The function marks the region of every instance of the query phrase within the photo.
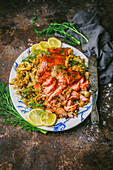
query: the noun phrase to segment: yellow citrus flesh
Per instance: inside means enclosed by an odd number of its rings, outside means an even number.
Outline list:
[[[48,43],[50,47],[54,47],[57,48],[62,46],[62,42],[56,38],[54,37],[52,37],[48,39]]]
[[[41,114],[41,115],[40,119],[42,124],[45,126],[51,126],[55,124],[57,118],[56,114],[52,113],[45,113]]]
[[[31,50],[32,53],[39,49],[38,46],[38,44],[33,44],[35,45],[32,45],[30,50]]]
[[[41,114],[45,113],[44,112],[44,110],[37,108],[36,109],[32,109],[29,113],[28,111],[27,117],[27,121],[34,126],[42,126],[43,124],[40,119]]]
[[[50,48],[50,47],[47,41],[41,41],[38,46],[40,50],[44,51],[48,48]]]

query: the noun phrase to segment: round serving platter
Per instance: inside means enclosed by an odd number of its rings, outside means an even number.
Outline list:
[[[92,95],[88,104],[84,106],[79,108],[78,117],[70,118],[67,119],[63,118],[58,119],[55,125],[51,127],[47,127],[43,126],[39,127],[38,128],[49,131],[62,131],[70,129],[78,125],[82,122],[88,117],[91,112],[92,108]],[[26,108],[26,105],[22,102],[21,97],[16,94],[16,90],[13,89],[13,85],[9,85],[9,89],[11,98],[14,105],[14,106],[20,115],[27,121],[26,118],[27,113],[32,109],[30,108]],[[9,81],[10,83],[12,79],[15,78],[16,74],[16,70],[15,67],[16,67],[21,63],[22,59],[27,57],[29,52],[30,52],[30,48],[29,48],[23,52],[16,60],[13,65],[10,74]],[[64,43],[62,43],[62,47],[66,48],[68,47],[72,49],[73,49],[75,55],[82,57],[80,58],[85,58],[85,64],[88,65],[88,60],[86,56],[81,52],[77,49],[71,46]]]

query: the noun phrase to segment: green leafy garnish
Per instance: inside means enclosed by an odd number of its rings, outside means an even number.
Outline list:
[[[45,54],[49,55],[51,54],[47,51],[43,51],[38,49],[39,50],[36,50],[34,49],[33,53],[29,53],[31,54],[26,57],[27,58],[22,59],[21,63],[22,62],[31,62],[31,60],[35,59],[37,56],[37,52],[41,53],[42,55]]]
[[[28,103],[28,106],[33,108],[38,107],[42,107],[40,108],[45,109],[45,106],[43,104],[39,103]]]
[[[41,52],[39,53],[46,54],[50,55],[51,53],[47,51],[38,50]]]
[[[2,117],[2,123],[6,125],[12,124],[14,126],[19,125],[22,129],[27,130],[31,133],[33,131],[37,132],[39,131],[45,134],[48,132],[46,131],[33,126],[23,119],[14,107],[14,106],[10,97],[9,90],[9,88],[6,83],[0,81],[0,117]]]
[[[77,44],[76,44],[72,41],[65,39],[64,38],[64,42],[72,46],[79,45]]]
[[[34,54],[30,54],[30,55],[23,59],[22,60],[21,62],[32,62],[29,60],[32,60],[36,58],[38,56]]]
[[[70,39],[71,39],[71,40],[74,46],[75,45],[79,45],[83,43],[87,43],[88,41],[88,39],[76,29],[72,23],[64,22],[60,24],[56,22],[54,23],[50,23],[48,26],[48,28],[41,30],[43,31],[38,31],[35,27],[34,30],[36,33],[37,34],[38,34],[37,38],[42,37],[45,35],[48,37],[52,34],[58,33],[59,34],[63,36],[64,36],[65,41],[67,38]],[[80,36],[85,40],[85,42],[81,42],[66,31],[69,29],[71,30]],[[71,41],[69,40],[67,41],[69,42]],[[68,43],[70,44],[72,43]],[[36,25],[36,22],[35,23]]]
[[[88,41],[88,39],[76,29],[72,23],[64,22],[62,24],[56,23],[51,23],[50,26],[56,26],[65,27],[63,28],[64,30],[68,29],[72,30],[74,32],[79,35],[83,38],[84,38],[87,43]]]
[[[59,55],[60,54],[65,50],[63,49],[59,51]]]
[[[88,69],[85,65],[78,61],[74,60],[69,60],[70,63],[74,65],[78,65],[78,64],[82,66],[82,68],[83,66],[85,70],[88,71]]]
[[[32,18],[33,22],[32,24],[36,24],[37,16],[34,16],[33,20]]]

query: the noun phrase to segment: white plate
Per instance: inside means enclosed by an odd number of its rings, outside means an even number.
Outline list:
[[[90,113],[92,109],[92,95],[88,104],[84,106],[79,108],[78,117],[70,118],[67,119],[63,118],[58,119],[55,125],[51,127],[48,127],[42,126],[39,128],[45,130],[50,131],[62,131],[67,130],[76,126],[82,122],[87,118]],[[25,111],[26,105],[18,98],[20,97],[16,95],[16,91],[14,90],[12,85],[9,85],[10,95],[13,103],[16,109],[21,116],[26,120],[26,116],[27,114],[31,109],[32,108],[27,108]],[[21,61],[22,59],[27,57],[29,52],[30,52],[30,48],[26,50],[17,58],[12,67],[10,75],[9,82],[16,76],[16,72],[15,67],[17,67],[20,62],[21,64]],[[71,46],[64,43],[63,42],[62,47],[68,47],[72,49],[73,49],[75,55],[79,55],[81,58],[85,58],[86,65],[88,64],[88,60],[86,56],[77,49]]]

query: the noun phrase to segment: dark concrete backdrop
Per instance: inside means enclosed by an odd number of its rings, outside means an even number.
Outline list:
[[[19,126],[15,127],[11,125],[5,126],[0,123],[0,169],[7,170],[12,170],[10,169],[19,170],[52,170],[57,169],[61,170],[74,169],[80,169],[85,170],[89,169],[94,170],[109,170],[113,169],[113,100],[113,82],[106,85],[99,87],[100,89],[98,103],[98,107],[100,114],[100,122],[98,126],[93,126],[90,121],[90,116],[80,125],[70,130],[64,132],[52,133],[50,132],[46,135],[39,133],[35,133],[29,134],[29,132],[22,130]],[[101,23],[111,35],[111,40],[113,40],[113,0],[53,0],[41,0],[0,0],[0,80],[8,83],[9,76],[12,65],[15,60],[23,51],[34,43],[38,42],[43,39],[37,39],[34,31],[33,30],[32,19],[34,15],[38,15],[38,24],[39,30],[42,30],[48,23],[56,21],[59,22],[70,21],[78,10],[82,9],[86,10],[90,12],[97,12],[100,17]],[[44,36],[43,40],[46,38]]]

